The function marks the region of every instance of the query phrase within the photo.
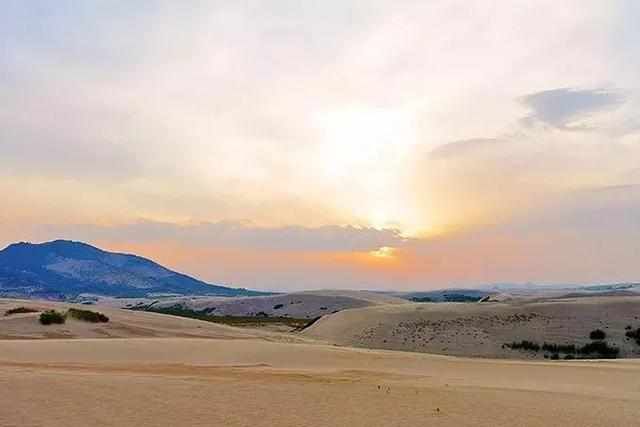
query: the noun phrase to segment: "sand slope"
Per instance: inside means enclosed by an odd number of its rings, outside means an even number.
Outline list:
[[[502,344],[514,341],[529,340],[562,344],[571,343],[582,345],[589,342],[589,332],[599,327],[607,333],[607,341],[621,348],[621,357],[640,357],[640,346],[625,337],[625,326],[640,327],[640,297],[594,297],[570,299],[535,301],[517,300],[501,303],[433,303],[378,306],[345,311],[322,318],[303,333],[307,336],[342,345],[466,356],[525,358],[543,358],[544,352],[535,353],[518,351],[503,348]]]
[[[246,338],[250,337],[288,341],[300,341],[304,338],[258,330],[243,328],[234,328],[229,326],[179,317],[100,306],[87,306],[45,301],[0,299],[0,339],[88,338],[181,337],[226,338]],[[68,318],[65,324],[43,326],[38,321],[39,313],[19,314],[4,316],[6,310],[21,306],[43,310],[50,309],[65,310],[70,307],[93,310],[105,313],[111,320],[107,323],[90,323]]]
[[[300,292],[268,296],[232,298],[210,297],[193,297],[174,298],[157,302],[153,307],[168,307],[178,304],[189,309],[201,311],[205,310],[212,315],[253,316],[259,313],[264,313],[270,316],[286,316],[296,318],[306,318],[311,319],[347,309],[367,307],[384,304],[403,304],[409,302],[399,298],[377,293],[362,291],[323,290],[316,291]]]
[[[0,425],[5,426],[197,426],[419,426],[559,426],[572,425],[589,426],[635,426],[640,416],[639,361],[547,363],[460,359],[409,353],[350,349],[318,345],[275,343],[262,340],[214,340],[175,338],[151,339],[0,341]]]

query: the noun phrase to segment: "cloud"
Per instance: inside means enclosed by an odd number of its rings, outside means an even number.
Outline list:
[[[225,222],[185,225],[148,221],[116,226],[78,225],[59,226],[55,225],[42,227],[39,233],[41,239],[69,238],[88,241],[131,242],[147,243],[152,242],[181,242],[182,244],[215,248],[275,251],[299,251],[366,252],[386,246],[397,247],[405,245],[408,241],[396,230],[352,227],[335,225],[318,227],[291,226],[272,228],[257,227],[248,223],[236,222]]]
[[[556,128],[568,128],[578,120],[597,112],[610,109],[619,105],[625,101],[625,95],[619,92],[603,89],[587,89],[583,90],[571,88],[559,88],[528,94],[521,98],[521,102],[532,110],[531,114],[524,119],[525,123],[540,122]]]
[[[420,262],[426,269],[422,272],[431,284],[437,283],[443,286],[460,285],[475,285],[500,282],[575,283],[593,283],[637,280],[640,274],[640,254],[637,243],[640,238],[640,222],[635,214],[640,208],[640,186],[617,186],[613,187],[596,187],[551,196],[538,200],[537,204],[499,224],[487,225],[434,239],[415,240],[411,248]]]
[[[408,247],[398,232],[362,227],[340,227],[335,224],[394,226],[408,232],[459,230],[506,221],[560,193],[594,185],[638,183],[637,168],[640,150],[637,140],[638,118],[638,34],[631,3],[540,0],[530,7],[488,6],[483,1],[319,2],[174,2],[162,0],[142,5],[120,0],[87,3],[7,0],[0,15],[0,99],[0,190],[4,203],[0,213],[0,241],[60,237],[110,242],[134,251],[136,240],[167,249],[168,260],[184,249],[185,259],[209,246],[217,249],[186,265],[211,277],[247,285],[285,281],[294,264],[299,266],[296,282],[391,285],[440,278],[446,285],[446,274],[426,274],[430,259],[418,259],[403,277],[355,271],[350,263],[341,270],[325,260],[306,269],[300,258],[308,255],[330,257],[334,252],[374,250],[381,246]],[[443,263],[463,259],[474,265],[472,246],[461,245],[458,252],[448,251]],[[529,126],[513,126],[523,115],[523,106],[530,109]],[[265,256],[271,251],[279,269],[271,271]],[[625,92],[602,89],[603,82],[613,82]],[[461,277],[462,268],[449,270],[450,277]],[[588,126],[599,132],[568,132]],[[131,224],[108,227],[94,224]],[[539,88],[561,88],[539,93]]]
[[[431,159],[453,159],[460,156],[479,154],[493,151],[497,145],[503,144],[505,141],[500,139],[492,138],[474,138],[476,139],[461,140],[448,143],[439,146],[432,150],[429,155]]]

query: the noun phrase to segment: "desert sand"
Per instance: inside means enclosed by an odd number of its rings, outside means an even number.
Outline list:
[[[236,328],[220,324],[200,321],[192,319],[148,312],[132,311],[103,306],[90,306],[46,301],[0,299],[0,339],[53,339],[76,338],[138,338],[171,337],[228,338],[243,338],[258,337],[266,339],[289,341],[304,341],[304,337],[274,333],[269,331],[244,328]],[[111,318],[108,323],[89,323],[69,318],[65,324],[43,326],[38,321],[39,313],[16,314],[9,316],[3,316],[6,310],[22,306],[41,310],[52,309],[63,311],[71,307],[102,312]]]
[[[334,344],[368,348],[387,349],[464,356],[500,358],[543,358],[544,352],[533,353],[505,348],[502,344],[524,340],[562,344],[584,345],[589,342],[589,331],[600,329],[606,332],[607,342],[620,348],[620,357],[640,358],[640,346],[625,336],[626,328],[630,325],[633,329],[640,327],[640,297],[591,297],[568,299],[521,299],[498,303],[420,303],[397,305],[383,305],[343,311],[321,319],[304,331],[304,335]]]
[[[349,349],[320,345],[270,342],[259,339],[132,338],[134,339],[18,340],[0,342],[0,426],[215,426],[387,426],[391,425],[476,426],[548,426],[552,425],[611,426],[635,426],[640,416],[640,362],[631,361],[551,363],[461,359],[412,353]]]
[[[317,290],[313,291],[297,292],[266,296],[246,297],[186,297],[166,298],[158,301],[150,300],[128,302],[130,306],[141,302],[146,304],[153,303],[153,307],[164,308],[178,305],[184,308],[201,311],[206,310],[210,315],[233,316],[254,316],[258,313],[264,313],[270,316],[286,316],[294,318],[306,318],[311,319],[347,309],[358,308],[387,304],[406,304],[407,300],[379,293],[363,291],[331,290]],[[111,305],[116,305],[119,300],[110,300]]]
[[[157,314],[93,307],[112,316],[112,325],[81,324],[73,320],[57,327],[69,329],[64,338],[52,338],[40,331],[33,314],[12,315],[0,320],[0,329],[7,339],[0,340],[0,426],[260,426],[516,426],[612,426],[636,426],[640,417],[640,361],[631,359],[604,361],[525,361],[463,358],[397,351],[362,349],[324,344],[310,336],[281,334],[227,326]],[[16,305],[69,306],[59,303],[3,301],[0,310]],[[8,332],[23,328],[21,338]],[[98,333],[91,328],[105,328],[108,334]],[[21,324],[11,324],[13,315]]]

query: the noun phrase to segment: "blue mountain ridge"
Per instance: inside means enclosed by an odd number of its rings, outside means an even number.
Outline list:
[[[74,298],[81,294],[90,294],[115,297],[147,297],[162,294],[225,296],[242,296],[265,295],[266,293],[239,288],[233,288],[209,284],[186,275],[168,269],[148,259],[136,255],[108,252],[85,243],[65,240],[56,240],[49,242],[38,244],[21,242],[10,245],[0,252],[0,296],[59,299]]]

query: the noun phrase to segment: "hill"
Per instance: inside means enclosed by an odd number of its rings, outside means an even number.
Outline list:
[[[12,244],[0,252],[0,296],[57,299],[68,299],[83,294],[88,294],[119,297],[149,297],[165,294],[188,295],[237,296],[259,295],[263,293],[241,289],[212,285],[166,268],[148,259],[134,255],[108,252],[84,243],[64,240],[58,240],[41,244],[23,243]]]
[[[215,316],[245,316],[286,317],[305,319],[311,319],[343,310],[385,304],[408,304],[408,301],[386,295],[364,291],[318,290],[265,296],[233,298],[199,297],[186,297],[166,298],[150,303],[151,311],[171,307],[178,307]]]
[[[334,344],[367,348],[408,351],[469,357],[543,359],[544,355],[551,356],[553,352],[541,348],[536,352],[509,348],[509,343],[527,341],[536,343],[541,346],[545,343],[581,347],[591,342],[590,332],[599,328],[606,332],[606,342],[619,349],[618,357],[637,358],[640,354],[640,345],[626,334],[640,328],[640,297],[595,296],[571,299],[567,298],[558,299],[512,300],[502,302],[478,303],[415,303],[392,305],[379,305],[342,311],[322,318],[304,331],[303,335]]]

